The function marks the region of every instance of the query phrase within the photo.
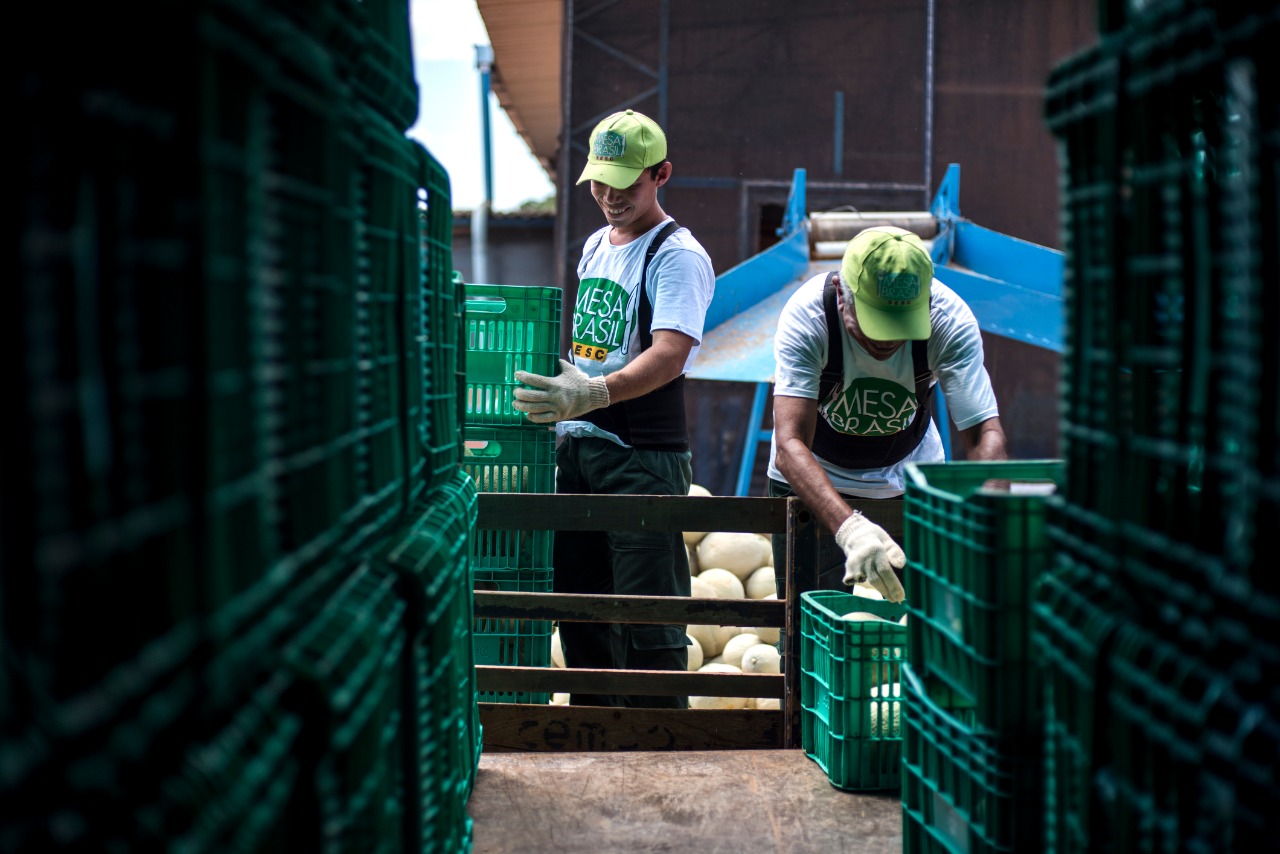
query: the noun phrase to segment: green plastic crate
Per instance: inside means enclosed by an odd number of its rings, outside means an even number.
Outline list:
[[[235,696],[214,715],[193,714],[169,722],[169,728],[156,736],[172,747],[163,759],[154,752],[136,758],[150,785],[106,792],[99,790],[91,799],[94,806],[76,818],[99,824],[81,838],[98,850],[144,850],[154,848],[200,852],[239,850],[272,851],[314,850],[319,829],[313,811],[306,810],[304,790],[314,782],[305,758],[308,718],[286,708],[287,698],[297,685],[285,670],[275,670],[247,693]],[[124,719],[103,742],[116,746],[93,759],[97,768],[109,768],[139,740],[137,719]],[[25,845],[15,842],[14,830],[22,825],[11,818],[21,807],[5,811],[5,850],[52,850],[63,846],[50,839]],[[39,784],[14,789],[26,798],[27,814]],[[61,799],[71,804],[82,800],[64,790]],[[137,773],[124,770],[134,761],[125,760],[113,773]],[[22,799],[16,794],[5,798],[8,805]],[[48,815],[36,814],[38,823],[48,823]],[[75,815],[74,808],[62,808],[65,816]]]
[[[473,649],[476,664],[535,667],[550,667],[551,638],[553,626],[550,620],[527,620],[508,618],[484,618],[475,620],[473,628]],[[474,570],[474,589],[479,590],[514,592],[551,592],[553,588],[553,569],[546,568],[515,570]],[[550,697],[549,692],[481,692],[476,695],[480,702],[496,702],[548,704]]]
[[[468,556],[469,542],[476,518],[477,506],[474,482],[457,469],[445,483],[426,494],[418,506],[423,515],[390,543],[380,556],[399,576],[400,588],[409,605],[410,646],[401,674],[404,697],[404,719],[411,731],[402,758],[406,811],[405,834],[410,849],[442,852],[460,850],[453,842],[469,837],[470,821],[465,812],[465,799],[474,780],[481,746],[481,733],[476,711],[474,663],[471,648],[473,602]]]
[[[309,743],[316,747],[315,770],[311,780],[322,817],[321,851],[377,850],[381,840],[400,836],[402,815],[393,793],[399,786],[399,757],[406,746],[407,731],[402,725],[403,706],[401,673],[408,641],[405,620],[407,605],[397,591],[397,575],[372,562],[359,564],[344,583],[284,650],[285,661],[300,683],[308,688],[286,702],[314,728]]]
[[[463,470],[475,480],[479,492],[516,493],[554,493],[556,436],[551,430],[467,427],[465,432]],[[474,530],[471,540],[471,560],[476,569],[508,570],[550,567],[555,533],[549,530],[489,530]]]
[[[904,854],[976,854],[1042,851],[1042,770],[1038,738],[1007,738],[982,735],[954,715],[953,697],[943,686],[926,686],[908,663],[901,667],[904,713],[902,784]]]
[[[556,436],[554,432],[545,428],[534,430],[473,427],[469,425],[465,430],[463,469],[475,482],[477,491],[503,493],[554,493]]]
[[[415,419],[416,435],[411,433],[414,452],[421,455],[422,482],[430,488],[448,480],[459,464],[461,453],[462,396],[458,386],[463,354],[460,327],[464,317],[462,307],[464,284],[454,269],[451,242],[452,214],[449,175],[427,150],[418,148],[418,213],[421,272],[420,300],[412,331],[422,350],[423,368],[413,391],[419,405]]]
[[[1093,807],[1092,784],[1097,767],[1096,748],[1102,736],[1105,658],[1109,655],[1116,630],[1127,615],[1104,576],[1080,557],[1060,549],[1054,570],[1041,581],[1034,604],[1033,644],[1043,673],[1045,785],[1044,811],[1045,851],[1051,854],[1086,854],[1098,833],[1105,833]]]
[[[907,612],[906,604],[869,599],[838,591],[812,591],[801,595],[801,701],[802,746],[808,756],[823,768],[833,786],[850,791],[893,789],[900,784],[901,741],[899,671],[906,657],[907,629],[898,623]],[[869,612],[888,621],[849,621],[841,617],[854,611]],[[879,690],[886,685],[894,686],[888,693]]]
[[[562,296],[559,288],[484,284],[466,284],[466,383],[465,424],[535,428],[541,428],[512,407],[515,389],[521,386],[512,377],[517,369],[546,376],[557,375]]]
[[[1057,487],[1062,465],[1056,461],[909,463],[905,513],[906,589],[910,598],[910,662],[922,679],[944,683],[965,699],[975,725],[992,733],[1018,731],[1037,727],[1041,709],[1032,661],[1030,634],[1032,593],[1039,578],[1051,565],[1052,547],[1046,533],[1046,492]],[[988,480],[1009,480],[1012,492],[985,487]]]
[[[1198,822],[1210,817],[1201,799],[1203,780],[1205,736],[1210,729],[1210,714],[1232,690],[1232,662],[1191,655],[1184,649],[1129,621],[1117,628],[1113,646],[1105,660],[1106,697],[1102,700],[1105,744],[1094,782],[1100,798],[1100,825],[1116,851],[1156,851],[1189,850],[1184,845]],[[1222,843],[1222,850],[1251,850]]]

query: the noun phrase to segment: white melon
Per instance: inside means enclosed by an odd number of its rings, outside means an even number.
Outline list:
[[[719,641],[718,627],[706,625],[689,625],[686,629],[688,636],[698,642],[705,659],[709,659],[719,654],[723,646],[723,641]]]
[[[772,593],[776,594],[776,582],[773,566],[763,566],[754,571],[748,578],[745,585],[746,598],[755,600],[762,599]]]
[[[702,666],[704,659],[704,654],[700,642],[695,638],[687,634],[688,642],[688,658],[687,671],[696,671]]]
[[[744,673],[780,673],[780,656],[776,648],[770,644],[758,643],[743,651],[740,665]]]
[[[691,597],[698,598],[721,598],[718,593],[717,588],[700,576],[691,578]]]
[[[722,653],[724,663],[741,667],[743,653],[748,649],[761,643],[758,636],[752,633],[740,633],[730,638],[726,643]]]
[[[697,546],[706,535],[706,532],[683,532],[683,539],[687,546]],[[708,489],[697,484],[692,484],[688,493],[691,496],[703,496],[705,497],[712,496]]]
[[[698,557],[700,566],[727,569],[744,582],[756,570],[767,563],[769,552],[768,546],[756,534],[729,532],[713,532],[707,534],[698,545]]]
[[[565,664],[563,652],[558,628],[552,633],[551,642],[551,659],[554,667],[565,668]]]
[[[716,598],[727,599],[746,599],[745,589],[740,579],[733,573],[725,569],[712,567],[714,568],[703,569],[697,578],[714,588]]]

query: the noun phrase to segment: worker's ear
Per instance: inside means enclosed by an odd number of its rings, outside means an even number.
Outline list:
[[[670,161],[665,161],[659,166],[656,183],[659,188],[666,183],[671,177],[672,173],[672,165]]]

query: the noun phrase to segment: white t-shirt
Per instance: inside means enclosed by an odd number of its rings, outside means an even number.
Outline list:
[[[931,285],[931,334],[927,344],[928,363],[933,373],[931,384],[939,384],[952,419],[961,431],[998,415],[997,402],[984,364],[982,336],[972,311],[952,290],[934,278]],[[917,404],[910,342],[883,363],[869,356],[841,325],[844,347],[844,392],[824,408],[828,422],[837,432],[878,437],[899,432],[912,422]],[[826,277],[824,272],[804,283],[783,307],[775,337],[775,396],[818,399],[820,375],[827,361],[829,336],[822,298]],[[838,492],[852,496],[887,498],[905,493],[905,465],[910,462],[944,460],[944,451],[936,424],[931,423],[920,445],[902,461],[884,468],[854,471],[842,469],[814,455]],[[786,483],[776,464],[776,436],[771,445],[768,476]]]
[[[578,267],[579,286],[574,308],[570,360],[589,376],[604,376],[620,370],[640,354],[639,299],[638,291],[645,253],[657,232],[671,220],[670,216],[647,233],[623,245],[615,246],[608,241],[609,225],[587,238]],[[666,238],[648,267],[646,288],[652,309],[651,330],[675,330],[695,339],[683,369],[684,374],[692,368],[703,336],[705,316],[714,292],[715,276],[709,256],[687,228],[680,227]],[[623,444],[614,434],[604,431],[587,421],[559,421],[556,432],[576,436],[598,436]]]

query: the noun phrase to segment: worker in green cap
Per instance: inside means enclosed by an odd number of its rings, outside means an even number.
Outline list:
[[[997,402],[985,367],[981,333],[972,311],[950,288],[933,278],[932,260],[917,234],[893,226],[877,226],[860,231],[847,245],[839,271],[818,275],[801,285],[782,310],[775,338],[774,425],[768,469],[771,496],[798,495],[835,537],[823,537],[819,549],[819,588],[859,584],[873,588],[890,601],[903,601],[905,594],[899,575],[906,564],[903,550],[884,529],[847,505],[844,497],[899,499],[905,492],[905,467],[909,462],[942,461],[945,453],[934,419],[935,389],[941,388],[970,460],[1006,460],[1006,439],[999,420]],[[779,598],[785,597],[785,576],[780,568],[775,577]],[[784,567],[782,544],[775,537],[775,566]]]
[[[628,109],[603,118],[591,133],[588,159],[578,183],[587,182],[607,224],[586,239],[578,269],[579,283],[572,321],[572,348],[554,378],[517,371],[516,407],[535,423],[555,424],[560,438],[557,450],[557,493],[687,495],[693,480],[684,401],[684,378],[696,358],[714,288],[714,272],[709,256],[687,228],[680,227],[660,206],[657,192],[672,176],[665,134],[656,121]],[[681,532],[566,532],[557,532],[553,552],[555,592],[664,596],[690,596],[690,572]],[[684,670],[688,668],[686,626],[565,622],[559,628],[566,667],[597,669]],[[572,694],[569,702],[578,705],[687,707],[687,698]]]

